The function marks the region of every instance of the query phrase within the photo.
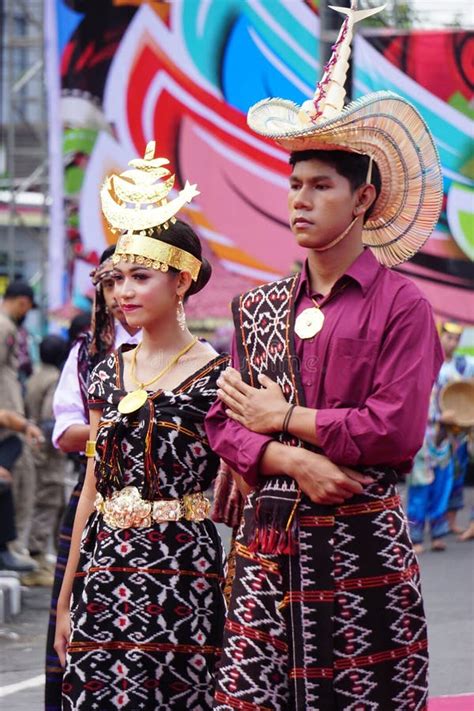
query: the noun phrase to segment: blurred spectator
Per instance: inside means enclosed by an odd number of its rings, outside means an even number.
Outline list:
[[[429,525],[431,537],[431,548],[435,551],[444,551],[446,547],[444,537],[451,532],[460,533],[456,526],[455,516],[458,510],[463,507],[463,485],[468,462],[467,435],[465,431],[453,429],[452,413],[448,411],[442,412],[440,404],[440,393],[447,384],[474,377],[474,359],[464,356],[455,354],[463,331],[463,327],[456,323],[446,322],[441,327],[440,338],[444,353],[444,360],[432,391],[426,432],[423,446],[416,456],[413,469],[408,480],[407,509],[411,537],[417,554],[423,552],[423,544],[425,524]]]
[[[449,383],[474,378],[474,357],[456,352],[459,346],[463,331],[463,327],[459,323],[444,322],[441,327],[440,338],[444,353],[444,360],[439,377],[441,388]],[[468,437],[466,431],[460,431],[456,434],[451,430],[450,435],[450,442],[454,467],[452,488],[449,496],[447,517],[450,531],[457,534],[462,533],[456,522],[457,512],[464,507],[464,483],[469,461],[468,446]]]
[[[52,585],[54,580],[51,566],[47,559],[48,547],[52,537],[55,542],[59,522],[64,506],[64,480],[66,460],[65,455],[54,447],[51,441],[54,424],[53,399],[61,371],[68,354],[68,344],[66,340],[56,335],[49,335],[42,340],[39,351],[41,364],[27,383],[26,406],[27,414],[42,430],[45,440],[41,447],[34,452],[34,458],[36,469],[36,495],[29,540],[30,555],[38,564],[38,568],[22,578],[22,583],[29,586],[40,585]]]
[[[18,362],[19,378],[23,387],[26,383],[26,380],[33,374],[33,363],[30,352],[29,341],[30,337],[26,328],[22,325],[26,317],[25,317],[17,321],[17,334],[18,356]]]
[[[81,335],[86,334],[90,330],[91,324],[91,313],[82,312],[74,317],[71,322],[70,326],[68,330],[68,337],[69,349],[74,344]]]
[[[292,264],[290,269],[290,273],[291,275],[298,274],[302,271],[303,267],[303,262],[299,259],[295,259]]]
[[[0,570],[11,570],[19,572],[25,572],[33,569],[33,563],[25,560],[8,550],[8,543],[15,540],[16,536],[14,504],[11,485],[12,481],[11,471],[22,450],[22,441],[18,436],[9,434],[0,440]],[[12,430],[24,433],[28,439],[34,442],[42,440],[42,433],[38,428],[23,417],[8,411],[0,410],[0,435],[4,436],[4,431]]]
[[[19,415],[24,416],[24,406],[19,375],[18,344],[18,325],[32,308],[36,308],[33,291],[30,285],[24,281],[14,281],[9,284],[5,293],[3,302],[0,306],[0,401],[3,407]],[[16,524],[18,539],[13,545],[18,553],[28,555],[26,544],[34,504],[35,474],[34,464],[29,446],[25,443],[20,456],[16,459],[12,476],[12,488],[15,504]],[[8,430],[4,430],[0,435],[0,440],[9,435]]]
[[[19,358],[18,327],[31,309],[36,307],[32,288],[24,281],[14,281],[9,284],[5,293],[3,302],[0,307],[0,398],[3,406],[22,415],[24,410],[19,379]]]
[[[220,354],[225,354],[230,353],[234,329],[233,325],[230,321],[229,323],[218,327],[214,332],[213,337],[209,340],[214,349]]]

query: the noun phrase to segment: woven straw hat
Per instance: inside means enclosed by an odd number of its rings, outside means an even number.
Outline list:
[[[457,426],[465,428],[474,426],[474,380],[462,380],[449,383],[443,387],[440,393],[440,405],[442,412],[450,410],[454,412],[454,421]]]
[[[378,164],[381,180],[381,190],[369,219],[365,223],[363,229],[363,241],[374,253],[379,262],[390,267],[408,260],[422,247],[436,225],[442,205],[442,178],[439,156],[430,131],[418,111],[407,101],[394,93],[382,91],[367,95],[344,106],[345,86],[353,24],[386,7],[362,11],[355,10],[357,0],[353,0],[351,8],[333,8],[346,16],[333,52],[313,98],[300,106],[290,101],[276,98],[262,100],[249,109],[247,118],[249,126],[258,133],[272,139],[288,151],[317,150],[343,150],[370,156]]]

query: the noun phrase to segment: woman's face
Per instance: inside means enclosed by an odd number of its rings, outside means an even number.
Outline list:
[[[114,294],[129,326],[134,327],[146,327],[169,317],[176,318],[176,308],[180,289],[178,284],[180,275],[172,272],[165,273],[135,264],[120,262],[116,265],[114,278],[115,286]]]

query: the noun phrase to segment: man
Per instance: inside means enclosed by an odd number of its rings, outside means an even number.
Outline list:
[[[35,463],[37,484],[34,510],[29,538],[29,550],[32,557],[38,564],[38,569],[27,575],[22,577],[22,584],[29,586],[51,586],[54,580],[50,563],[47,558],[50,542],[56,543],[56,535],[64,505],[65,494],[64,487],[66,456],[54,447],[51,441],[51,437],[54,424],[53,398],[63,366],[68,354],[68,342],[58,335],[51,334],[42,339],[39,348],[40,364],[28,381],[25,401],[28,417],[40,427],[44,434],[44,443],[33,454]]]
[[[220,402],[210,411],[206,425],[210,443],[250,492],[236,546],[236,570],[215,697],[215,709],[330,710],[337,709],[426,709],[427,694],[427,640],[418,569],[395,484],[398,476],[407,471],[423,439],[430,391],[441,363],[441,351],[429,304],[413,283],[386,268],[411,257],[428,237],[439,215],[442,192],[440,168],[431,136],[419,114],[402,99],[386,92],[370,95],[343,108],[343,84],[352,24],[368,14],[342,9],[348,16],[313,100],[299,107],[279,99],[262,101],[249,110],[248,125],[291,151],[289,214],[292,233],[309,254],[302,273],[255,289],[232,303],[236,333],[233,369],[221,378]]]
[[[17,280],[9,283],[0,306],[0,400],[3,407],[21,416],[25,415],[21,384],[19,377],[18,346],[18,324],[21,324],[30,310],[37,307],[34,298],[34,291],[26,281]],[[27,562],[31,564],[26,547],[28,532],[30,526],[34,503],[35,479],[35,471],[31,453],[29,446],[26,442],[21,454],[16,461],[13,476],[12,487],[15,504],[18,538],[14,545],[17,551],[26,555]]]
[[[22,322],[29,311],[37,306],[34,300],[34,293],[29,284],[23,281],[14,281],[9,284],[4,295],[4,299],[0,307],[0,393],[2,400],[2,406],[22,415],[24,409],[21,390],[18,377],[18,359],[17,344],[18,324]]]
[[[35,425],[16,413],[5,410],[0,410],[0,570],[5,570],[19,572],[27,572],[33,569],[35,563],[24,559],[8,549],[8,544],[16,539],[15,516],[15,511],[11,485],[13,480],[11,471],[22,450],[22,442],[18,436],[7,433],[13,431],[24,434],[29,443],[36,445],[43,441],[43,436],[40,430]]]

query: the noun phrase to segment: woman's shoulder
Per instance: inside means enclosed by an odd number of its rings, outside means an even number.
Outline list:
[[[230,363],[230,356],[227,354],[221,354],[214,350],[210,344],[206,342],[199,342],[195,355],[196,366],[192,375],[188,377],[180,390],[188,391],[197,389],[204,391],[209,389],[216,390],[216,381],[220,375]]]
[[[101,399],[105,397],[109,391],[115,389],[119,380],[120,369],[119,360],[119,353],[116,351],[112,351],[98,362],[92,370],[90,378],[88,391],[90,400],[98,395]]]
[[[197,362],[199,366],[199,370],[202,369],[220,370],[225,368],[230,359],[230,355],[226,353],[220,353],[214,349],[212,345],[207,341],[203,340],[199,340],[195,347],[196,348],[195,355],[197,358]]]

